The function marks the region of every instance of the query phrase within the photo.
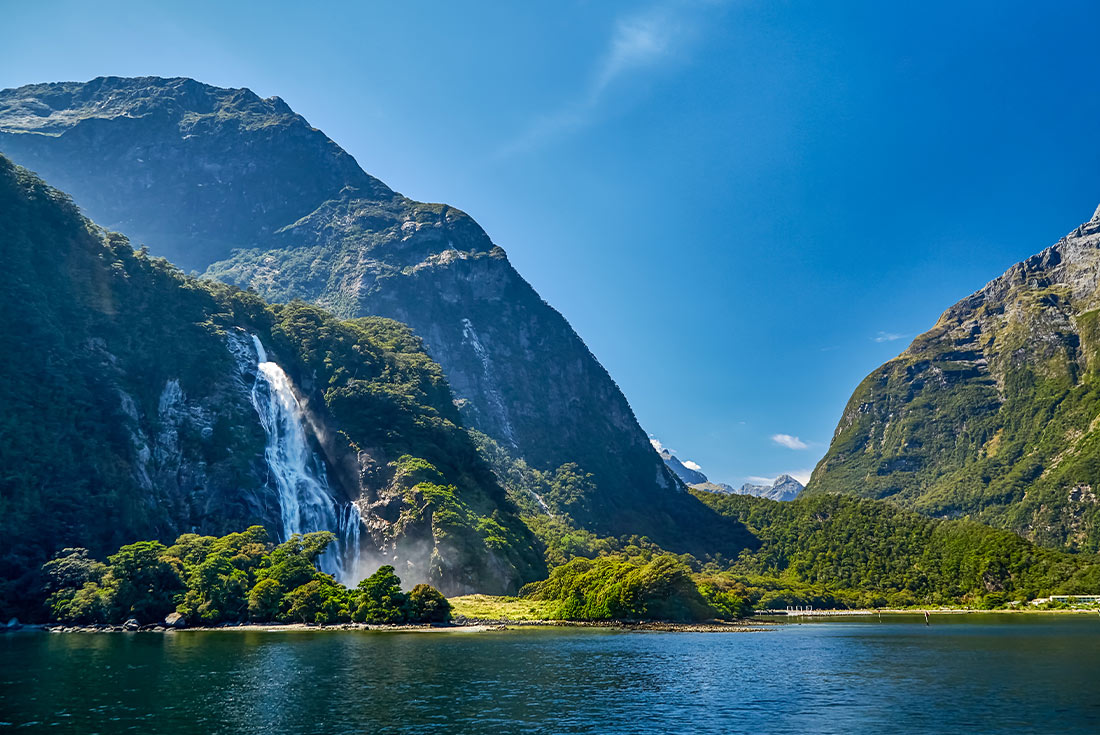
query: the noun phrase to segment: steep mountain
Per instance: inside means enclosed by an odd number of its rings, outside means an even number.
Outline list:
[[[658,450],[658,454],[665,463],[681,481],[688,485],[705,482],[707,481],[706,475],[699,471],[687,467],[674,455],[667,449],[662,448]]]
[[[604,534],[645,534],[672,550],[736,550],[745,533],[689,495],[652,450],[622,393],[562,316],[543,301],[509,263],[505,254],[468,215],[447,205],[416,203],[363,172],[351,157],[278,98],[262,99],[247,89],[218,89],[187,79],[107,77],[88,82],[33,85],[0,92],[0,150],[64,188],[94,218],[188,269],[196,269],[277,302],[302,297],[343,317],[384,316],[409,324],[446,375],[466,424],[492,438],[507,459],[495,467],[503,478],[513,460],[548,474],[574,463],[588,481],[586,502],[575,504],[573,516],[579,524]]]
[[[69,198],[0,155],[0,259],[5,264],[0,303],[0,537],[0,609],[15,609],[36,592],[34,572],[45,559],[64,547],[84,546],[98,555],[143,537],[170,541],[183,532],[222,534],[261,523],[278,539],[297,531],[331,530],[339,536],[335,551],[326,553],[326,569],[352,582],[382,563],[395,563],[410,580],[429,580],[453,592],[484,589],[507,591],[546,574],[540,549],[462,426],[443,374],[406,326],[379,317],[342,321],[305,302],[270,307],[257,296],[223,284],[187,277],[166,261],[133,249],[123,236],[107,233],[82,217]]]
[[[916,338],[904,353],[872,372],[858,387],[843,412],[829,450],[811,477],[807,493],[835,492],[887,499],[929,515],[950,518],[967,517],[1011,530],[1039,543],[1089,551],[1100,550],[1100,208],[1093,218],[1042,252],[1019,264],[946,311],[932,329]]]

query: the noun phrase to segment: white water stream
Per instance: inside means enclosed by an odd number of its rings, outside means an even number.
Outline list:
[[[265,455],[271,478],[279,500],[282,525],[282,540],[288,539],[292,534],[331,530],[338,538],[319,559],[321,569],[346,584],[356,584],[360,538],[360,512],[354,503],[340,504],[333,497],[327,478],[324,464],[310,446],[306,432],[304,413],[287,375],[277,363],[268,360],[266,351],[258,337],[252,335],[257,361],[256,379],[251,392],[251,399],[267,437]]]

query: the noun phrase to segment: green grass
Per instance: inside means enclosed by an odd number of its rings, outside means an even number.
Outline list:
[[[516,597],[494,596],[477,594],[448,598],[453,608],[453,616],[494,620],[529,621],[550,619],[549,610],[551,606],[549,602]]]

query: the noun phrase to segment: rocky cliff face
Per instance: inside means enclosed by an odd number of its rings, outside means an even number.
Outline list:
[[[15,608],[41,562],[63,546],[86,546],[98,554],[145,537],[171,541],[180,533],[224,534],[262,523],[279,539],[288,529],[337,531],[347,562],[365,574],[382,563],[395,563],[411,581],[430,581],[451,592],[508,591],[545,574],[540,551],[461,425],[443,374],[404,325],[378,318],[344,322],[303,303],[271,308],[254,295],[217,283],[187,278],[165,261],[134,251],[123,237],[104,232],[82,217],[65,196],[0,155],[0,254],[5,270],[0,296],[0,468],[0,603]],[[314,528],[301,526],[306,514],[284,501],[294,484],[321,479],[332,524]],[[285,381],[283,414],[265,414],[261,405],[276,398],[259,380],[260,363],[269,361]]]
[[[715,483],[707,481],[690,485],[693,489],[706,492],[733,495],[745,495],[783,502],[795,500],[802,492],[805,487],[797,480],[788,475],[783,474],[776,478],[773,482],[766,484],[745,483],[739,489],[725,483]]]
[[[937,517],[969,517],[1011,529],[1042,543],[1096,552],[1100,544],[1100,438],[1100,226],[1100,208],[1092,219],[1041,253],[1021,263],[946,311],[932,329],[917,338],[902,355],[874,371],[860,384],[843,413],[830,448],[810,479],[808,492],[841,492],[891,500]]]
[[[349,155],[276,98],[261,99],[248,90],[217,89],[186,79],[100,79],[88,83],[36,85],[0,92],[0,150],[71,191],[82,208],[107,226],[119,229],[186,268],[195,268],[279,302],[298,297],[323,305],[340,316],[381,315],[405,322],[415,330],[446,374],[466,422],[492,438],[509,453],[546,472],[574,462],[593,479],[593,491],[578,522],[602,533],[647,535],[671,548],[703,550],[696,542],[708,536],[710,546],[733,552],[739,537],[730,524],[686,493],[653,451],[621,392],[562,316],[541,300],[472,218],[448,206],[410,201],[363,172]]]

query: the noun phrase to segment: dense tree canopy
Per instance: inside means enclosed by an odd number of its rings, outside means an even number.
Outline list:
[[[409,623],[444,622],[450,618],[450,604],[435,588],[421,583],[406,595],[392,566],[385,566],[350,590],[317,569],[316,562],[335,538],[329,531],[295,535],[281,545],[270,544],[264,527],[257,526],[219,538],[185,533],[170,548],[149,540],[124,546],[104,564],[91,559],[84,549],[67,549],[43,566],[49,618],[70,623],[120,623],[133,617],[141,623],[161,622],[169,612],[179,612],[192,624],[213,624],[230,621],[332,623],[353,621],[367,623]]]

